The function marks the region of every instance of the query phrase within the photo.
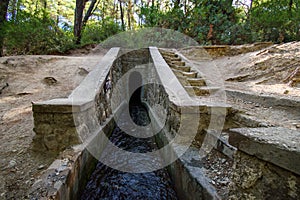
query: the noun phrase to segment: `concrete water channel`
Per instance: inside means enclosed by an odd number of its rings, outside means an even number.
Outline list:
[[[280,127],[269,127],[260,122],[240,114],[223,100],[227,93],[222,86],[211,84],[209,79],[196,69],[176,51],[152,47],[144,49],[130,50],[111,48],[98,65],[71,94],[68,98],[51,100],[33,104],[35,138],[33,142],[39,148],[50,153],[56,153],[58,157],[33,185],[30,196],[34,199],[228,199],[271,198],[276,193],[275,199],[298,199],[300,192],[299,186],[300,180],[300,161],[299,132]],[[295,107],[300,106],[299,102],[292,102]],[[214,176],[220,176],[215,180]]]

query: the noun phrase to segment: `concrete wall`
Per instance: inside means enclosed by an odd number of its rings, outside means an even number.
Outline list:
[[[33,103],[34,129],[35,135],[33,143],[36,150],[45,150],[56,154],[73,145],[79,144],[88,137],[96,132],[99,127],[111,114],[110,105],[111,91],[105,91],[105,84],[108,79],[112,77],[111,67],[119,52],[119,48],[113,48],[104,56],[99,64],[95,68],[71,94],[67,99],[57,99],[41,102]]]
[[[230,133],[229,142],[238,149],[238,150],[234,158],[234,173],[232,179],[232,184],[230,190],[230,199],[300,199],[300,145],[300,132],[280,127],[270,127],[268,128],[246,128],[232,129]]]

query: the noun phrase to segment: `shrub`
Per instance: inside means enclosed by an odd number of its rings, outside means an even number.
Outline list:
[[[61,53],[72,47],[73,42],[71,34],[63,31],[56,25],[54,21],[47,17],[43,17],[42,19],[36,14],[33,15],[25,12],[18,13],[18,19],[14,21],[7,22],[6,27],[6,31],[4,45],[5,51],[7,55],[16,54],[40,54]]]

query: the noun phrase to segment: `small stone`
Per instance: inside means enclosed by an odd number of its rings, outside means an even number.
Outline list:
[[[289,92],[289,90],[285,90],[284,93],[284,94],[288,94]]]
[[[87,75],[89,73],[88,70],[85,69],[80,67],[78,70],[78,74],[82,76]]]
[[[289,147],[285,144],[282,145],[286,148],[287,148]]]
[[[11,168],[15,167],[17,164],[18,163],[14,160],[12,160],[9,162],[9,166],[7,167]]]
[[[223,165],[226,161],[226,159],[223,159],[221,161]]]
[[[43,79],[43,83],[50,86],[51,85],[53,85],[57,83],[58,81],[53,77],[46,77]]]
[[[213,180],[209,181],[214,185],[215,185],[215,181]]]
[[[38,165],[38,170],[40,170],[44,168],[46,166],[44,165],[40,165],[39,167]]]
[[[267,124],[263,122],[258,125],[261,127],[268,127],[268,124]]]
[[[228,181],[225,181],[223,180],[218,182],[222,185],[227,185]]]
[[[54,185],[55,190],[56,189],[60,189],[61,185],[62,187],[62,182],[61,181],[57,181]]]

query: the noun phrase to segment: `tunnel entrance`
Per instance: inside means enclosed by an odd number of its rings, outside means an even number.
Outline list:
[[[129,77],[129,81],[128,86],[129,94],[132,94],[130,98],[130,99],[129,103],[130,107],[136,105],[140,105],[141,103],[142,85],[143,83],[141,74],[138,72],[135,71],[131,73]]]

